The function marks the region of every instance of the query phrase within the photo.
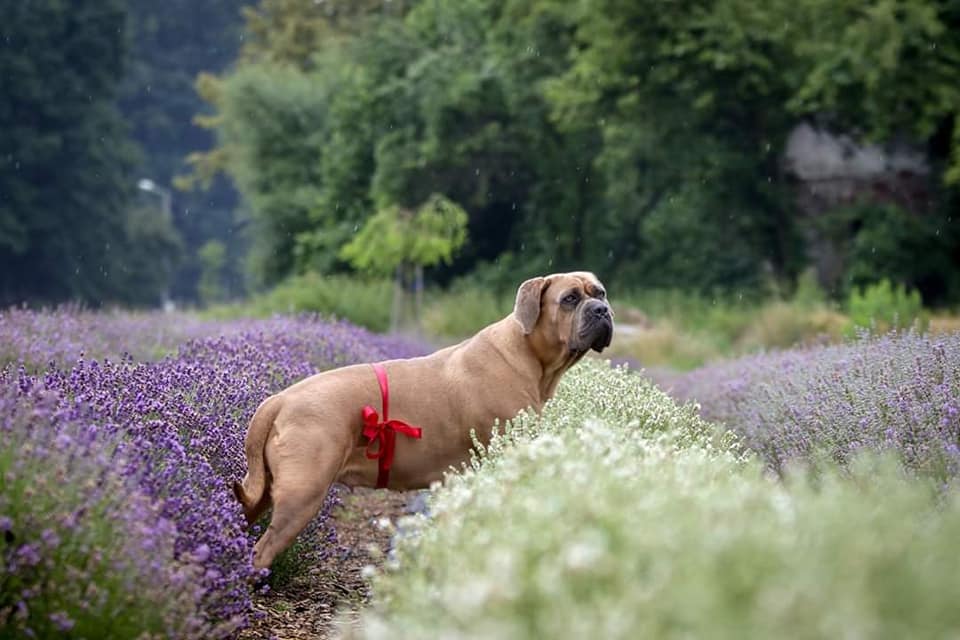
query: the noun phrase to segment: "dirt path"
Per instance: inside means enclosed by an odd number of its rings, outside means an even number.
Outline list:
[[[377,520],[384,517],[394,520],[403,515],[405,506],[413,494],[409,493],[363,489],[357,489],[352,492],[343,491],[343,507],[334,515],[342,554],[327,560],[294,579],[290,584],[275,589],[265,595],[255,596],[253,606],[262,616],[240,635],[241,640],[267,639],[286,640],[325,640],[333,636],[333,622],[338,613],[355,611],[366,604],[369,594],[361,573],[363,566],[380,563],[370,552],[370,545],[377,547],[383,556],[389,548],[391,534],[376,525]]]

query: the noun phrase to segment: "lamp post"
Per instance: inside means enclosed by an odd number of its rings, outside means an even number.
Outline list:
[[[171,191],[158,185],[152,180],[148,178],[142,178],[136,183],[139,190],[155,194],[161,198],[162,215],[164,215],[168,223],[172,221],[172,195]],[[162,294],[161,305],[164,311],[169,313],[175,310],[175,304],[169,295],[169,291],[166,287]],[[169,272],[169,265],[168,260],[165,256],[163,260],[165,271]]]
[[[158,185],[152,180],[148,178],[142,178],[136,183],[140,190],[156,194],[161,198],[161,205],[164,214],[168,220],[172,220],[172,195],[171,191]]]

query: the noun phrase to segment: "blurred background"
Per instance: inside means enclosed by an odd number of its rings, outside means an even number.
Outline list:
[[[960,0],[694,0],[690,2],[591,0],[222,0],[149,2],[145,0],[0,1],[0,305],[189,308],[217,317],[312,311],[341,316],[379,331],[412,326],[441,341],[462,336],[509,311],[518,282],[531,275],[574,268],[594,270],[608,285],[620,325],[614,353],[651,365],[686,369],[733,353],[841,339],[857,330],[909,326],[936,332],[960,328],[954,314],[960,294]]]

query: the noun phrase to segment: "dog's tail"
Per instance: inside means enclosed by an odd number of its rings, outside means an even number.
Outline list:
[[[260,404],[251,420],[245,439],[245,451],[248,468],[242,482],[236,480],[233,484],[234,494],[243,507],[248,524],[253,524],[269,503],[269,472],[265,459],[265,446],[281,404],[277,396],[272,396]]]

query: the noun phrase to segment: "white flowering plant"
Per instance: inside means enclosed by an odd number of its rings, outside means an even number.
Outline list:
[[[466,467],[433,491],[429,516],[417,515],[402,522],[394,553],[383,572],[373,576],[374,602],[356,623],[342,627],[343,636],[354,638],[410,638],[945,637],[960,627],[957,537],[960,533],[960,501],[955,493],[908,475],[892,460],[865,457],[843,471],[828,468],[787,474],[786,481],[773,477],[727,433],[697,417],[695,406],[678,406],[640,376],[596,364],[584,364],[571,373],[540,417],[520,416]]]

